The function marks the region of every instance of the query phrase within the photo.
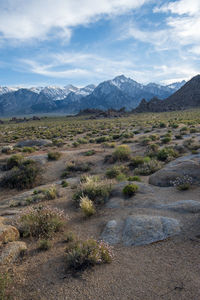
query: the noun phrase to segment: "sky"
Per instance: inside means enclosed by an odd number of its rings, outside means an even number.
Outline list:
[[[141,83],[155,82],[163,84],[167,84],[175,81],[188,80],[200,72],[200,0],[83,0],[0,0],[0,86],[44,86],[49,85],[64,86],[71,83],[77,86],[83,86],[91,83],[96,84],[122,74]]]

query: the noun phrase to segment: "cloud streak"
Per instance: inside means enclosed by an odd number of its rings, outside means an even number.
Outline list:
[[[69,39],[71,35],[71,29],[76,26],[81,25],[86,25],[99,19],[105,16],[110,17],[123,14],[130,10],[139,8],[145,3],[149,2],[149,0],[103,0],[99,1],[91,0],[78,0],[74,1],[70,0],[25,0],[8,0],[0,2],[0,30],[1,38],[6,39],[20,40],[23,41],[31,39],[46,39],[50,35],[52,31],[56,29],[56,36],[58,33],[63,37]]]

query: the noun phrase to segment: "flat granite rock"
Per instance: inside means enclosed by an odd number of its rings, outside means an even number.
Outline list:
[[[16,147],[27,147],[42,146],[51,145],[52,143],[52,141],[51,140],[43,139],[40,139],[36,140],[27,140],[21,141],[16,144]]]
[[[127,217],[125,221],[119,221],[113,220],[108,222],[105,227],[102,233],[101,238],[106,242],[112,245],[116,244],[121,243],[126,246],[138,246],[143,245],[150,244],[154,242],[163,240],[167,238],[175,235],[180,232],[180,226],[179,221],[173,218],[164,217],[160,216],[155,216],[139,215],[137,216],[131,216]]]
[[[180,201],[175,202],[168,204],[162,204],[156,207],[156,208],[161,209],[165,209],[172,210],[177,212],[192,213],[199,213],[200,211],[200,202],[192,200],[182,200]]]
[[[179,158],[167,164],[165,167],[151,175],[149,179],[149,183],[153,185],[163,187],[167,187],[171,186],[171,181],[175,180],[178,176],[179,177],[186,175],[192,177],[194,183],[199,184],[200,182],[200,154],[196,154],[198,155],[190,155],[182,157]]]
[[[109,208],[119,208],[124,207],[124,200],[120,198],[115,197],[110,199],[109,200],[106,204],[106,207]]]

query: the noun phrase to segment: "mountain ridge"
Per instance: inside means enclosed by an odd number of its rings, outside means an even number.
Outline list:
[[[106,110],[111,108],[118,109],[124,107],[129,111],[137,107],[142,99],[145,98],[148,102],[154,97],[159,97],[160,99],[164,99],[173,94],[178,89],[175,87],[181,83],[174,83],[172,88],[168,86],[164,86],[154,83],[150,83],[146,85],[137,82],[130,78],[128,78],[123,75],[120,75],[112,79],[102,82],[98,86],[92,85],[92,84],[82,88],[78,88],[72,85],[69,85],[62,88],[49,86],[50,87],[18,88],[17,90],[13,90],[13,88],[8,92],[0,95],[0,116],[9,116],[27,114],[56,112],[55,113],[73,114],[77,113],[81,110],[91,108]],[[5,86],[3,91],[6,91]]]

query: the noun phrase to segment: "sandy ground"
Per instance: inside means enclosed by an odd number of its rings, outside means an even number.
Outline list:
[[[133,199],[125,203],[124,208],[110,209],[105,207],[90,219],[85,220],[79,211],[72,206],[72,190],[67,188],[64,197],[51,201],[50,205],[63,209],[70,216],[70,220],[64,232],[58,234],[53,241],[53,246],[48,252],[39,252],[35,241],[27,240],[28,252],[24,258],[13,264],[12,268],[14,287],[14,299],[19,300],[117,300],[200,300],[200,219],[198,214],[172,212],[164,210],[157,210],[146,204],[168,203],[180,200],[193,200],[200,201],[200,187],[184,192],[179,192],[172,188],[163,188],[153,187],[153,193],[139,194]],[[72,274],[66,268],[64,253],[66,246],[64,239],[65,232],[71,230],[77,233],[79,237],[84,238],[94,237],[98,239],[101,232],[107,221],[117,218],[124,218],[130,214],[144,214],[170,216],[179,219],[183,228],[181,234],[167,240],[144,246],[136,247],[125,247],[118,245],[113,248],[115,255],[114,261],[107,265],[100,265],[80,273]],[[80,149],[69,151],[64,151],[61,160],[54,162],[48,162],[45,166],[45,170],[42,183],[50,183],[59,179],[67,162],[73,159],[78,159],[82,161],[89,161],[94,163],[93,173],[103,173],[108,166],[102,164],[103,155],[109,154],[113,150],[104,150],[97,146],[97,155],[89,157],[84,157],[80,154],[89,149]],[[19,192],[0,190],[0,201]],[[148,176],[143,181],[148,182]],[[145,207],[141,208],[140,203]]]

